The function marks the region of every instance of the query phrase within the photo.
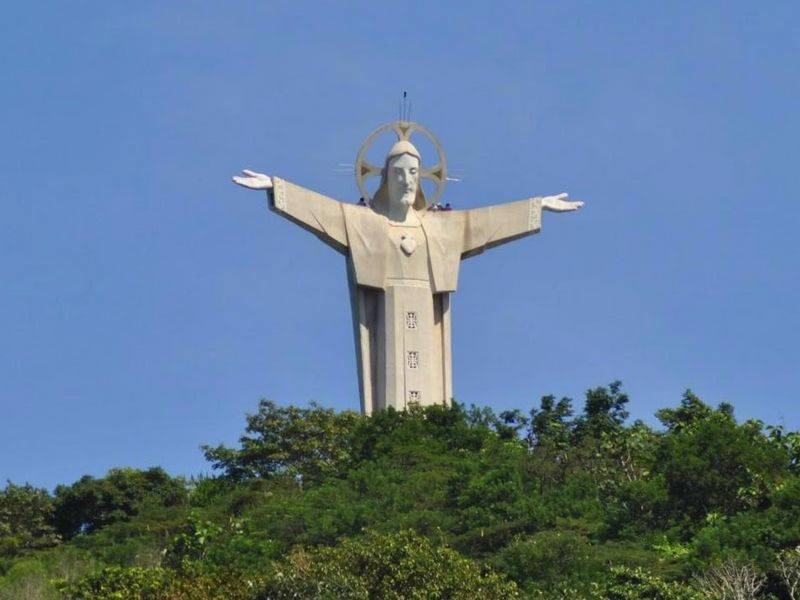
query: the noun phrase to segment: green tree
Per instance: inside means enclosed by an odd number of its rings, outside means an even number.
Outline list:
[[[494,424],[494,428],[500,438],[506,440],[515,440],[519,439],[520,432],[524,430],[528,424],[529,420],[519,409],[502,411]]]
[[[656,411],[656,416],[667,429],[669,432],[679,432],[685,428],[690,427],[711,417],[714,411],[697,396],[692,391],[687,389],[683,394],[682,399],[678,408],[670,408],[660,409]]]
[[[705,600],[706,596],[686,584],[675,582],[668,582],[640,568],[633,569],[619,566],[611,568],[608,579],[601,584],[595,586],[593,597],[602,600]]]
[[[664,526],[667,516],[667,493],[663,475],[653,474],[656,453],[663,438],[640,420],[627,427],[622,427],[612,433],[604,432],[601,436],[599,446],[600,456],[592,463],[596,478],[597,486],[605,508],[605,522],[604,535],[614,537],[619,536],[630,537]]]
[[[153,600],[160,597],[169,589],[171,576],[168,571],[158,568],[147,568],[110,566],[84,576],[72,582],[63,581],[59,583],[58,588],[65,598],[72,600]]]
[[[789,459],[791,469],[793,473],[800,475],[800,432],[796,431],[788,431],[782,426],[768,426],[767,430],[770,441],[785,452]]]
[[[174,536],[164,552],[163,565],[180,572],[190,573],[198,571],[218,572],[225,571],[242,573],[251,570],[258,570],[271,559],[277,558],[279,545],[259,531],[254,531],[247,519],[230,517],[223,525],[207,519],[201,519],[196,512],[190,513],[182,530]]]
[[[493,556],[491,563],[496,570],[505,574],[523,587],[533,584],[540,588],[546,589],[559,585],[567,585],[570,580],[576,581],[581,579],[589,565],[591,552],[589,540],[585,536],[573,531],[542,531],[529,536],[519,536]]]
[[[788,472],[789,462],[786,453],[767,439],[759,422],[737,424],[730,411],[724,408],[710,413],[705,417],[675,428],[664,437],[657,451],[656,470],[663,476],[668,493],[668,501],[674,517],[697,523],[714,514],[732,515],[741,510],[763,506],[768,497],[770,487]]]
[[[277,600],[303,598],[313,598],[321,600],[366,600],[370,599],[395,600],[472,600],[476,598],[509,599],[518,597],[516,586],[499,575],[488,571],[449,548],[433,543],[409,530],[396,533],[384,535],[371,532],[360,538],[346,539],[338,547],[296,551],[275,568],[275,576],[259,596],[259,600]]]
[[[800,477],[792,476],[775,485],[771,491],[764,508],[742,511],[730,516],[717,516],[707,521],[691,539],[692,551],[690,559],[695,570],[703,570],[716,563],[732,558],[755,563],[764,572],[773,568],[776,551],[797,546],[800,542]]]
[[[69,539],[80,533],[92,532],[115,522],[126,520],[137,513],[146,504],[162,506],[174,506],[186,502],[187,494],[183,481],[171,477],[159,466],[144,471],[130,468],[111,469],[105,477],[99,479],[86,475],[70,486],[59,485],[55,491],[53,522],[60,535],[65,539]]]
[[[355,427],[362,417],[350,411],[338,413],[330,409],[324,409],[312,403],[309,408],[281,407],[271,401],[260,400],[258,412],[247,416],[246,434],[240,438],[240,449],[232,449],[223,445],[202,447],[207,460],[211,461],[214,469],[222,470],[228,478],[239,481],[255,477],[267,477],[283,474],[293,477],[298,477],[304,482],[318,481],[325,476],[340,474],[350,464],[352,436]]]
[[[0,489],[0,556],[12,556],[24,551],[56,545],[59,539],[52,524],[53,512],[53,499],[47,491],[28,485],[16,485],[8,481],[4,489]]]
[[[566,397],[556,402],[555,396],[548,395],[541,398],[539,407],[531,409],[524,440],[529,448],[529,452],[523,463],[524,477],[540,494],[563,484],[572,456],[573,447],[572,442],[574,424],[572,420],[572,401]]]
[[[459,536],[457,547],[476,553],[491,551],[503,546],[515,533],[528,530],[537,524],[536,513],[539,496],[526,494],[521,465],[525,456],[524,444],[517,439],[508,441],[495,438],[487,441],[484,451],[476,455],[465,457],[455,467],[453,475],[448,483],[449,511],[455,518],[455,530]]]
[[[569,443],[572,433],[573,424],[570,420],[573,414],[572,399],[564,397],[556,403],[554,395],[547,395],[540,398],[540,407],[531,409],[529,423],[526,438],[529,447],[536,447],[549,446],[562,448]]]
[[[579,437],[588,436],[599,438],[604,434],[619,429],[629,415],[626,406],[629,401],[629,397],[621,391],[623,384],[619,381],[615,381],[606,386],[586,390],[584,412],[575,424],[576,432]]]

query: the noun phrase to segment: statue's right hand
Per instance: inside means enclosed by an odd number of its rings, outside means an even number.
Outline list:
[[[233,182],[239,185],[250,189],[261,190],[271,189],[273,185],[272,179],[269,176],[246,169],[242,171],[243,176],[235,176],[232,178]]]

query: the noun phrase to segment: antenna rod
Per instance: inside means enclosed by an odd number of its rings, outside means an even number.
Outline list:
[[[400,121],[407,121],[409,116],[407,95],[407,91],[404,90],[403,93],[400,106]]]

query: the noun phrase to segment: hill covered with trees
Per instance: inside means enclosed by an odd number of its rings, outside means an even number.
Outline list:
[[[86,477],[51,491],[9,482],[0,491],[0,599],[28,600],[33,598],[195,600],[475,598],[604,599],[800,598],[800,435],[756,421],[738,422],[730,405],[711,407],[687,390],[677,406],[657,411],[660,428],[628,420],[628,399],[618,382],[588,390],[580,412],[568,398],[543,397],[536,408],[495,413],[487,408],[455,406],[382,412],[371,417],[317,407],[299,408],[261,401],[237,447],[202,447],[218,477],[183,479],[160,470],[113,469],[103,478]]]

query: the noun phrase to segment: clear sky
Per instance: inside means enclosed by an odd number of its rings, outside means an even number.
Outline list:
[[[444,199],[464,208],[565,191],[587,203],[579,214],[545,214],[542,234],[490,251],[465,263],[453,303],[454,385],[458,401],[527,410],[544,394],[569,395],[581,403],[584,389],[623,379],[633,417],[651,420],[655,409],[676,404],[687,387],[711,403],[732,402],[739,416],[800,428],[799,289],[800,8],[796,2],[273,2],[17,2],[6,5],[0,25],[0,199],[0,477],[49,487],[116,466],[165,466],[171,473],[194,474],[209,470],[198,447],[202,443],[235,442],[260,397],[302,405],[313,399],[335,409],[359,408],[344,259],[307,233],[267,211],[263,194],[234,187],[229,178],[241,167],[276,174],[342,200],[358,200],[353,176],[336,170],[339,163],[351,163],[362,140],[375,127],[396,117],[399,94],[408,89],[415,118],[435,131],[463,182],[449,184]]]

